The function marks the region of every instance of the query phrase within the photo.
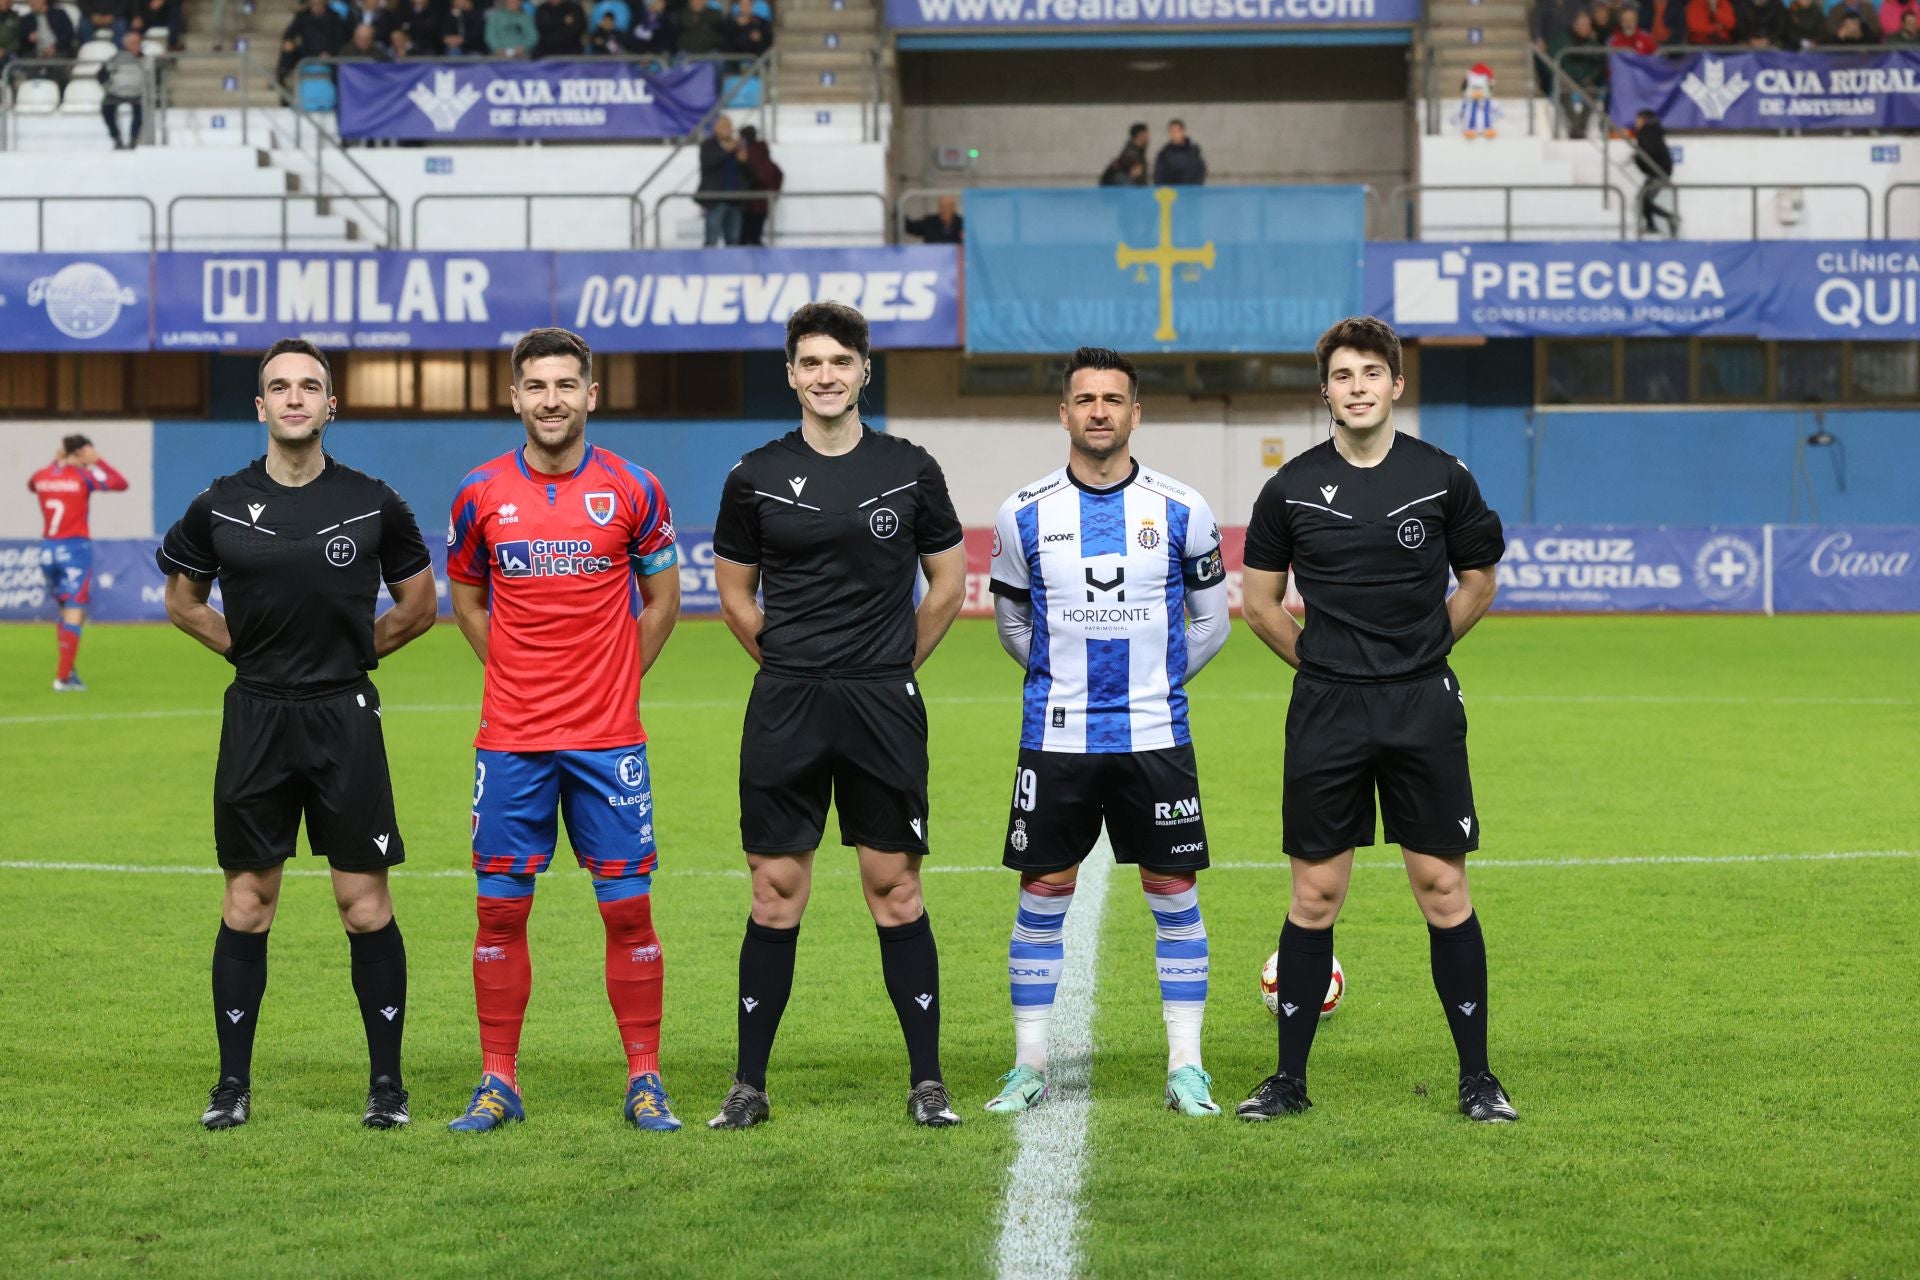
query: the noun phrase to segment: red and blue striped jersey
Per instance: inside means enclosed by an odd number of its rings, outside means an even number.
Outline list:
[[[32,474],[27,486],[37,497],[43,517],[43,540],[90,538],[89,507],[91,493],[103,491],[126,491],[130,485],[124,476],[104,461],[96,460],[91,467],[54,462]]]
[[[455,496],[448,536],[448,576],[456,582],[490,588],[489,654],[477,748],[515,752],[578,750],[636,744],[647,740],[638,712],[641,678],[637,617],[640,601],[635,578],[677,569],[671,511],[663,487],[650,472],[591,444],[573,473],[554,476],[531,469],[521,448],[490,461],[466,476]]]

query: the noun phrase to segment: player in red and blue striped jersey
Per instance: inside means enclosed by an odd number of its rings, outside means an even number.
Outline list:
[[[606,932],[606,984],[629,1062],[625,1116],[641,1129],[678,1130],[658,1067],[663,953],[651,919],[650,885],[657,858],[646,737],[638,711],[642,674],[658,657],[679,615],[678,560],[668,499],[653,474],[585,441],[585,423],[597,400],[588,344],[566,329],[529,332],[514,348],[512,400],[526,427],[526,445],[476,468],[461,484],[451,511],[448,566],[455,617],[485,668],[473,811],[473,865],[479,880],[474,978],[483,1060],[481,1082],[454,1130],[485,1131],[524,1117],[515,1064],[532,979],[526,928],[537,877],[551,862],[561,815],[577,860],[590,873]]]
[[[128,480],[100,457],[93,443],[82,434],[64,436],[60,452],[49,465],[33,473],[27,484],[39,502],[43,521],[42,565],[49,591],[61,611],[58,625],[58,663],[53,688],[56,692],[84,691],[87,687],[74,670],[90,595],[92,576],[92,546],[89,524],[89,506],[92,493],[127,491]]]

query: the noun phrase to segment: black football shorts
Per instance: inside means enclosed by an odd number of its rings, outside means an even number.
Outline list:
[[[1374,843],[1376,788],[1385,841],[1422,853],[1451,857],[1478,849],[1480,830],[1474,805],[1466,745],[1467,719],[1460,683],[1449,668],[1428,677],[1386,684],[1339,683],[1296,675],[1286,721],[1282,848],[1290,856],[1315,860]]]
[[[1045,874],[1078,865],[1096,844],[1104,822],[1117,861],[1161,871],[1195,871],[1209,866],[1196,763],[1191,745],[1124,753],[1079,753],[1020,749],[1002,863],[1027,874]]]
[[[218,863],[227,870],[262,870],[293,856],[298,825],[304,813],[310,846],[340,871],[370,871],[395,866],[404,861],[404,845],[398,830],[382,731],[378,692],[370,682],[350,690],[304,701],[266,696],[235,684],[227,688],[214,789],[214,826]]]

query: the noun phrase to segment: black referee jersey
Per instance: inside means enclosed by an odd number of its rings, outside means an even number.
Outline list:
[[[959,546],[963,533],[938,464],[926,450],[906,440],[863,427],[859,443],[845,455],[825,456],[810,448],[799,428],[745,455],[726,479],[714,535],[714,553],[728,561],[760,567],[765,622],[758,639],[765,672],[786,676],[889,677],[911,672],[916,640],[913,591],[918,560]]]
[[[202,581],[219,580],[232,647],[227,655],[242,685],[267,693],[309,697],[357,685],[377,664],[374,641],[375,607],[379,582],[400,583],[430,568],[430,557],[410,508],[388,484],[327,457],[322,474],[297,489],[278,484],[267,473],[264,457],[238,472],[215,480],[168,531],[155,558],[162,571]]]
[[[1302,674],[1346,683],[1412,680],[1441,670],[1454,641],[1445,603],[1450,571],[1491,567],[1506,547],[1499,515],[1487,506],[1470,471],[1455,456],[1416,438],[1396,432],[1386,458],[1373,467],[1354,467],[1329,439],[1292,459],[1266,483],[1255,504],[1246,536],[1244,562],[1249,569],[1291,573],[1308,610],[1298,649]]]

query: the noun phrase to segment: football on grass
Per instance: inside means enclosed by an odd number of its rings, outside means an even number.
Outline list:
[[[1277,973],[1278,955],[1277,951],[1267,959],[1261,974],[1260,985],[1262,998],[1268,1010],[1277,1017],[1279,1013],[1279,997],[1277,987]],[[1345,989],[1344,972],[1338,960],[1334,957],[1330,982],[1319,1015],[1322,1019],[1331,1016],[1341,1004]]]

